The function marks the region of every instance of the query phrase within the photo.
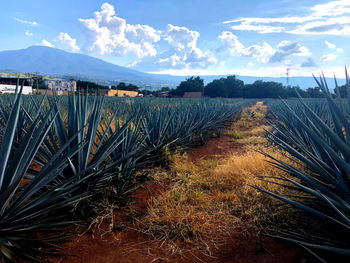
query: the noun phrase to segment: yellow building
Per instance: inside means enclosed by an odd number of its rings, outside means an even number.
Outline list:
[[[138,92],[136,91],[117,90],[110,90],[107,94],[107,96],[111,96],[126,97],[136,97],[138,96]]]

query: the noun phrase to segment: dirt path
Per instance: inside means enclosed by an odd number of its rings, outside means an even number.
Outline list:
[[[249,263],[254,262],[301,262],[302,258],[300,250],[288,244],[281,243],[269,238],[261,236],[255,230],[238,228],[228,231],[226,238],[219,241],[212,239],[201,240],[201,242],[173,241],[154,237],[139,232],[138,222],[147,212],[150,198],[158,196],[171,188],[173,184],[172,180],[167,179],[148,182],[134,193],[132,203],[121,211],[108,211],[104,219],[87,232],[79,236],[74,237],[69,241],[63,244],[64,253],[76,256],[56,258],[51,261],[56,262],[67,262],[84,263],[103,262],[107,263],[156,262],[233,262]],[[192,162],[197,163],[203,160],[214,160],[224,158],[231,155],[241,155],[245,153],[247,145],[259,144],[262,132],[267,123],[264,117],[264,107],[261,102],[250,109],[245,109],[240,119],[235,122],[233,126],[226,130],[220,138],[212,138],[204,146],[193,149],[188,153],[188,159]]]

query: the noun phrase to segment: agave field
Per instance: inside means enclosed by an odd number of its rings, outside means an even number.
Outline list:
[[[23,96],[19,86],[16,95],[0,95],[0,256],[3,263],[21,260],[42,261],[61,252],[55,243],[67,237],[64,228],[75,223],[88,221],[106,193],[116,202],[121,202],[148,178],[146,171],[168,162],[168,156],[206,143],[213,135],[220,137],[228,124],[232,123],[244,108],[255,104],[258,100],[226,99],[201,99],[111,98],[79,93],[68,96]],[[350,138],[350,81],[347,75],[348,100],[333,98],[323,77],[315,79],[324,94],[324,99],[265,100],[268,110],[267,119],[271,128],[265,134],[271,146],[284,153],[291,161],[287,162],[261,151],[268,159],[269,165],[276,167],[281,173],[270,176],[261,176],[260,180],[267,181],[289,191],[276,192],[252,185],[259,191],[291,206],[298,212],[299,223],[291,222],[291,229],[277,230],[269,236],[297,244],[312,254],[317,260],[334,262],[335,255],[339,262],[350,257]],[[339,94],[336,80],[334,93]]]
[[[350,168],[349,164],[350,156],[350,80],[346,72],[347,99],[341,99],[336,79],[334,85],[337,98],[333,99],[323,75],[315,80],[323,93],[325,99],[317,100],[276,101],[272,100],[266,101],[270,108],[272,131],[267,133],[268,138],[281,149],[290,154],[295,161],[295,165],[288,164],[269,155],[271,163],[285,173],[277,177],[281,186],[293,190],[295,194],[289,196],[285,196],[258,188],[256,188],[304,212],[303,220],[309,224],[303,232],[297,229],[286,231],[280,231],[278,238],[299,244],[316,257],[320,262],[346,262],[350,255],[350,244],[349,240],[350,228]],[[305,169],[297,168],[297,163],[301,164]],[[311,218],[316,221],[307,221]],[[272,178],[263,178],[267,180]]]
[[[149,168],[165,159],[169,153],[202,144],[214,133],[219,136],[225,124],[236,116],[244,106],[251,104],[255,100],[187,100],[173,99],[169,100],[149,99],[119,99],[81,94],[70,96],[23,96],[19,87],[16,95],[5,95],[0,97],[0,134],[1,140],[0,159],[0,255],[2,262],[15,261],[19,259],[34,260],[42,260],[42,256],[56,254],[57,248],[53,243],[63,238],[61,228],[76,222],[88,220],[87,211],[91,210],[91,202],[97,202],[107,187],[116,200],[120,200],[135,189],[147,176],[141,172],[145,167]]]

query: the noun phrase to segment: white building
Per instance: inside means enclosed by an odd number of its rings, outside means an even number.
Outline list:
[[[4,93],[12,94],[10,93],[14,94],[16,89],[18,78],[4,77],[0,77],[0,94],[6,94]],[[27,79],[20,78],[19,81],[19,88],[23,83],[23,87],[22,94],[29,95],[27,94],[32,94],[32,88],[31,81]]]
[[[76,81],[67,80],[61,79],[49,79],[51,80],[46,80],[45,83],[46,87],[51,90],[62,91],[76,91]]]

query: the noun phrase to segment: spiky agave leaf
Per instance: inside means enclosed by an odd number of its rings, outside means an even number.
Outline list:
[[[348,257],[350,256],[350,243],[348,237],[350,233],[350,126],[349,113],[339,97],[334,101],[331,96],[324,75],[319,80],[315,78],[325,97],[327,104],[326,112],[317,112],[301,98],[298,107],[292,108],[286,102],[283,112],[276,112],[277,119],[273,126],[273,131],[267,134],[269,139],[292,156],[306,165],[310,169],[304,171],[270,156],[275,166],[288,173],[290,177],[281,175],[280,179],[292,185],[294,190],[305,196],[304,200],[296,201],[272,192],[259,188],[258,189],[321,220],[326,223],[318,227],[328,234],[324,236],[320,233],[320,239],[312,239],[308,236],[292,236],[282,238],[312,249],[322,250]],[[349,90],[350,84],[347,77],[347,86]]]
[[[62,172],[62,180],[78,175],[83,178],[89,178],[83,181],[78,192],[90,191],[99,194],[103,188],[117,182],[117,178],[125,172],[129,173],[135,170],[135,162],[130,162],[138,153],[138,147],[140,147],[142,141],[134,144],[125,144],[126,141],[131,140],[133,134],[127,132],[131,125],[130,120],[125,122],[118,128],[113,127],[116,119],[118,119],[116,113],[109,117],[104,107],[104,97],[96,95],[90,99],[87,93],[83,94],[78,93],[66,98],[68,101],[66,109],[61,109],[59,105],[59,100],[57,96],[49,97],[50,104],[58,113],[54,123],[54,130],[49,131],[49,138],[39,152],[40,159],[35,160],[41,164],[45,164],[49,158],[57,152],[61,147],[69,142],[69,146],[65,149],[64,154],[68,153],[78,145],[84,144],[72,157],[66,159],[69,164]],[[71,136],[76,134],[75,139],[71,140]],[[116,151],[124,151],[118,155]],[[129,160],[127,168],[125,164]],[[67,110],[67,114],[63,113]],[[67,118],[63,118],[66,114]]]
[[[54,109],[46,113],[42,118],[37,116],[27,130],[19,146],[15,148],[15,134],[19,124],[19,120],[24,111],[21,111],[21,90],[16,96],[12,109],[8,118],[5,131],[3,135],[0,150],[0,257],[3,262],[14,261],[21,257],[33,260],[38,259],[40,252],[40,247],[48,245],[48,241],[54,239],[54,237],[46,236],[36,236],[37,233],[50,229],[54,229],[72,223],[68,216],[75,203],[87,197],[88,192],[80,195],[71,195],[75,190],[79,184],[80,179],[78,177],[63,181],[59,184],[50,187],[50,182],[54,181],[66,166],[66,162],[62,161],[62,156],[63,151],[52,157],[35,178],[24,185],[23,179],[28,168],[31,164],[51,127],[53,124],[57,114]],[[71,152],[68,156],[72,156],[75,152]],[[50,253],[53,250],[45,250],[46,252]]]

